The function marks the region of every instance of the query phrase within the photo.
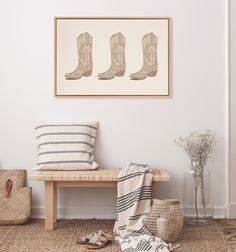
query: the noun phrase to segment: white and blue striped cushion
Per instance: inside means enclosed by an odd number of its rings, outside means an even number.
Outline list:
[[[38,153],[37,170],[84,170],[95,169],[99,167],[94,160],[93,150],[96,138],[98,126],[98,122],[84,122],[86,123],[70,124],[41,124],[35,127],[36,132]]]

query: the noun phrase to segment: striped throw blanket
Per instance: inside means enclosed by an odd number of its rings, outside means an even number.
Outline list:
[[[161,239],[153,236],[149,230],[144,225],[144,221],[150,210],[151,204],[151,188],[153,176],[153,170],[149,166],[140,164],[131,163],[127,163],[122,169],[118,177],[117,208],[117,217],[114,228],[115,239],[120,245],[123,252],[151,251],[160,252],[172,251],[169,245]]]

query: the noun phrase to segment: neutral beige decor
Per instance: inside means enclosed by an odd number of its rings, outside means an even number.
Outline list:
[[[116,76],[120,77],[123,76],[124,76],[126,66],[125,57],[125,37],[121,34],[123,33],[118,32],[118,33],[112,35],[110,39],[110,43],[111,61],[111,65],[107,71],[103,73],[99,73],[97,77],[101,80],[108,80],[112,79]]]
[[[0,170],[0,194],[3,194],[3,192],[5,189],[5,184],[8,179],[10,179],[12,182],[13,187],[12,190],[16,190],[25,186],[26,180],[26,170],[20,169],[16,169],[14,170]]]
[[[73,96],[118,96],[125,97],[129,96],[152,97],[169,97],[171,94],[171,17],[142,16],[126,17],[88,17],[84,16],[80,17],[71,16],[65,17],[61,16],[54,19],[55,31],[55,74],[54,78],[55,82],[55,96],[64,96],[68,97]]]
[[[32,219],[27,225],[21,226],[0,226],[0,251],[5,252],[9,251],[16,252],[41,252],[45,251],[54,252],[88,252],[88,249],[83,245],[76,244],[77,239],[80,237],[98,230],[102,230],[107,233],[113,234],[114,220],[67,220],[59,221],[56,229],[52,232],[45,232],[43,229],[44,224],[43,220]],[[223,220],[213,221],[209,226],[195,227],[186,224],[178,242],[180,246],[175,252],[232,252],[236,251],[236,245],[233,239],[236,234],[236,221]],[[113,242],[104,248],[99,250],[99,252],[121,252],[119,245]]]
[[[153,199],[153,204],[151,208],[151,210],[147,217],[146,221],[146,225],[147,227],[154,235],[159,237],[167,242],[175,242],[178,238],[182,230],[183,224],[183,218],[178,200],[174,200],[170,199],[163,200]]]
[[[0,170],[0,225],[9,225],[22,224],[26,223],[29,219],[31,214],[32,196],[32,191],[31,187],[25,187],[26,174],[26,170],[9,170],[11,171],[4,170]]]
[[[158,63],[157,60],[157,44],[158,38],[152,33],[150,33],[143,36],[142,40],[143,62],[143,64],[142,69],[137,72],[130,75],[130,78],[133,80],[142,80],[148,77],[155,77],[157,74]]]
[[[98,122],[81,122],[79,123],[72,123],[68,124],[62,123],[42,123],[35,127],[36,133],[38,154],[37,167],[33,170],[89,170],[98,168],[98,164],[94,161],[94,148],[98,127]]]
[[[100,169],[92,171],[33,171],[31,177],[32,180],[41,181],[45,181],[45,230],[53,230],[54,225],[57,221],[57,187],[86,187],[90,188],[103,187],[117,187],[117,179],[120,169],[112,168],[110,169]],[[169,174],[164,171],[154,170],[153,183],[161,181],[169,181]],[[152,190],[154,187],[152,185]]]
[[[66,79],[69,80],[75,80],[79,79],[83,76],[87,77],[90,76],[91,76],[93,68],[92,53],[92,43],[93,39],[90,35],[90,34],[86,32],[84,33],[79,35],[77,39],[77,48],[78,60],[78,64],[76,68],[73,72],[65,74]]]
[[[146,164],[140,164],[129,162],[123,166],[121,171],[118,176],[117,193],[117,211],[116,222],[114,228],[115,239],[119,244],[122,251],[126,252],[133,251],[168,252],[173,250],[172,244],[168,244],[159,237],[152,234],[145,225],[145,219],[147,218],[147,214],[150,212],[152,196],[151,193],[153,177],[153,169]]]

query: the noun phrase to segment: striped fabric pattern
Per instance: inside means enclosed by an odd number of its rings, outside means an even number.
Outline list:
[[[95,169],[99,167],[94,160],[93,150],[96,138],[98,126],[98,122],[84,122],[86,123],[70,124],[41,124],[35,127],[36,132],[38,155],[37,168],[36,166],[35,170],[84,170]]]
[[[169,245],[161,239],[153,236],[149,230],[144,225],[146,217],[150,210],[151,206],[151,188],[153,177],[153,170],[147,165],[131,163],[127,163],[122,169],[118,176],[117,197],[117,217],[114,228],[114,232],[116,236],[115,239],[120,245],[122,251],[127,252],[145,251],[156,252],[167,252],[172,250],[171,245]]]

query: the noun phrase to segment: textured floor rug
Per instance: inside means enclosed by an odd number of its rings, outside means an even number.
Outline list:
[[[78,237],[101,229],[105,232],[112,233],[114,222],[113,220],[64,220],[57,223],[54,231],[44,231],[44,221],[33,219],[27,225],[19,226],[0,226],[0,252],[42,252],[46,251],[55,252],[78,252],[92,251],[85,248],[87,246],[75,244]],[[236,252],[236,220],[231,221],[225,220],[216,220],[210,225],[202,227],[196,227],[185,225],[184,229],[178,242],[180,245],[176,252],[227,252]],[[106,247],[97,251],[106,252],[116,252],[121,251],[118,245],[114,242]]]

